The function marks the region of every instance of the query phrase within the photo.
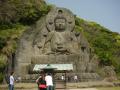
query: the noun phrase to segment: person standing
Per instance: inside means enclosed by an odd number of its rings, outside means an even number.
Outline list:
[[[48,73],[45,77],[46,84],[47,86],[47,90],[53,90],[53,79],[50,73]]]
[[[61,76],[61,80],[65,81],[63,80],[65,80],[65,76],[63,75]]]
[[[38,90],[46,90],[46,83],[44,75],[40,76],[36,81],[36,82],[38,85]]]
[[[11,72],[10,76],[9,80],[10,78],[9,89],[10,90],[14,90],[14,83],[15,79],[14,81],[14,75],[13,77],[14,73],[15,72]]]
[[[40,75],[36,80],[36,82],[38,86],[38,90],[39,90],[39,80],[43,77]]]
[[[78,78],[76,74],[74,77],[74,81],[77,82],[78,80]]]

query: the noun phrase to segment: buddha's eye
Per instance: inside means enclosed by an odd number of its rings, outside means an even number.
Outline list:
[[[70,22],[67,23],[72,24],[71,20]]]

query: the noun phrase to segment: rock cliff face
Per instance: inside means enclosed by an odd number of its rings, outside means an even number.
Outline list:
[[[93,52],[93,51],[89,45],[88,41],[86,39],[82,33],[83,32],[76,32],[75,27],[74,29],[75,25],[74,15],[68,10],[64,8],[53,8],[48,14],[48,15],[39,20],[36,24],[26,31],[22,36],[19,43],[19,46],[16,53],[16,62],[15,70],[16,74],[24,79],[28,78],[29,72],[29,67],[30,65],[41,64],[73,64],[73,73],[77,73],[81,81],[95,80],[99,79],[99,75],[96,72],[96,70],[98,66],[98,62],[97,57]]]

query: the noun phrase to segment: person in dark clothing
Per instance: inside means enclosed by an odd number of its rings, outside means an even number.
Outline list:
[[[44,75],[40,76],[36,81],[36,82],[38,85],[38,90],[46,90],[47,86],[46,88],[46,83]]]

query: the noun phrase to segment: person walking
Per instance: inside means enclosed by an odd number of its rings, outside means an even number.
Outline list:
[[[53,79],[50,73],[48,73],[45,77],[46,84],[47,86],[47,90],[53,90]]]
[[[11,72],[9,80],[10,81],[9,84],[9,90],[14,90],[14,83],[15,79],[14,81],[14,75],[13,77],[14,73],[15,72]]]

